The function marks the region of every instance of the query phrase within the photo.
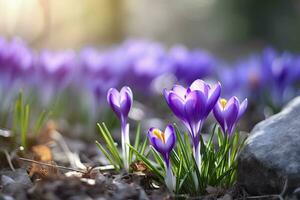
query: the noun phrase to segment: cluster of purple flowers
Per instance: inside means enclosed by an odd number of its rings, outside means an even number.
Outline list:
[[[218,78],[223,84],[224,95],[229,96],[233,94],[237,94],[242,97],[249,96],[250,101],[257,104],[267,105],[274,108],[279,108],[290,99],[300,94],[300,55],[288,53],[289,52],[280,53],[271,48],[265,48],[261,54],[252,55],[248,57],[238,60],[233,66],[227,67],[223,67],[218,71],[217,76]]]
[[[241,104],[237,97],[233,96],[228,101],[224,98],[220,98],[221,92],[221,84],[219,83],[213,86],[200,79],[196,79],[187,89],[180,85],[174,85],[171,90],[165,89],[163,93],[166,101],[168,105],[174,114],[186,127],[189,133],[193,149],[193,153],[196,163],[199,168],[201,167],[200,140],[202,125],[212,110],[214,115],[214,116],[220,127],[223,134],[229,137],[234,133],[234,130],[237,123],[246,110],[248,103],[246,98]],[[128,87],[124,87],[119,91],[112,87],[107,94],[107,100],[110,106],[117,116],[121,120],[123,159],[127,161],[126,145],[130,144],[129,135],[129,127],[126,120],[133,102],[133,95],[131,89]],[[174,147],[176,142],[176,135],[174,127],[171,124],[166,127],[165,132],[153,127],[148,130],[148,136],[151,144],[162,156],[165,162],[166,172],[166,183],[171,192],[174,188],[174,184],[173,177],[170,165],[170,153]],[[128,163],[126,166],[128,170]]]
[[[224,67],[223,63],[211,54],[201,49],[191,50],[178,45],[168,49],[160,43],[136,40],[128,40],[121,44],[107,49],[86,48],[78,52],[70,51],[63,51],[57,52],[46,50],[39,52],[33,51],[22,40],[15,38],[11,40],[0,38],[0,98],[11,97],[21,89],[33,92],[42,103],[47,105],[57,94],[70,88],[78,94],[88,96],[96,104],[105,100],[105,94],[109,88],[124,85],[128,85],[141,95],[151,94],[153,87],[153,82],[162,76],[170,75],[176,78],[176,82],[187,85],[198,79],[212,80],[217,79],[223,83],[224,96],[230,96],[234,93],[242,98],[246,96],[254,103],[271,102],[275,105],[281,105],[289,99],[299,94],[300,66],[300,56],[288,53],[281,54],[270,48],[266,49],[260,54],[238,61],[234,66]]]

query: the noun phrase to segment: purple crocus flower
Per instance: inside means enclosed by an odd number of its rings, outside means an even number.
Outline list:
[[[121,120],[123,126],[125,122],[125,126],[126,125],[126,121],[130,110],[132,105],[133,100],[133,96],[132,92],[130,88],[126,86],[124,86],[120,91],[120,93],[117,89],[113,88],[109,89],[107,96],[107,100],[112,109],[116,114],[119,119]]]
[[[80,68],[76,75],[76,83],[78,83],[78,87],[83,88],[83,91],[87,91],[90,97],[91,107],[92,108],[91,113],[92,116],[96,117],[98,108],[102,104],[104,99],[106,98],[106,94],[108,89],[117,86],[120,78],[121,77],[118,71],[114,66],[112,62],[111,56],[108,52],[100,51],[97,49],[89,47],[90,48],[86,48],[80,52]]]
[[[113,88],[109,89],[108,93],[107,94],[107,100],[112,109],[120,120],[121,120],[121,124],[122,144],[122,148],[124,163],[125,169],[129,169],[128,157],[129,153],[129,149],[127,144],[130,144],[129,135],[129,124],[127,124],[127,120],[129,112],[132,106],[133,99],[133,95],[131,90],[129,87],[125,86],[120,91],[120,93],[117,89]]]
[[[37,63],[39,69],[41,74],[41,78],[45,81],[53,82],[56,85],[60,86],[65,85],[72,72],[72,67],[76,66],[75,65],[75,53],[72,51],[56,52],[52,52],[44,50],[39,56]]]
[[[55,94],[60,92],[67,87],[71,80],[75,67],[75,52],[71,51],[57,52],[46,51],[45,49],[37,58],[36,64],[37,74],[37,84],[42,83],[41,92],[42,100],[44,104],[48,104]]]
[[[190,51],[186,48],[182,46],[174,46],[170,51],[169,55],[170,63],[173,65],[175,72],[176,77],[181,81],[185,82],[183,83],[191,84],[195,79],[200,78],[204,78],[210,75],[214,72],[214,68],[216,64],[217,63],[215,58],[209,53],[205,51],[200,49],[195,49],[197,50]]]
[[[156,78],[161,75],[169,73],[171,70],[171,66],[168,58],[166,54],[164,46],[158,43],[147,41],[137,41],[129,40],[118,49],[121,53],[122,60],[123,66],[126,70],[124,74],[124,82],[132,86],[137,90],[142,91],[146,94],[150,95],[152,91],[151,85]],[[146,93],[143,91],[147,91]]]
[[[300,79],[296,76],[298,75],[300,70],[297,59],[297,56],[287,52],[279,53],[275,50],[271,48],[266,48],[263,52],[261,58],[265,74],[268,74],[269,79],[268,82],[268,87],[269,93],[271,90],[272,100],[272,104],[276,107],[280,107],[287,101],[291,98],[296,95],[294,89],[293,85]]]
[[[247,107],[248,101],[246,98],[241,104],[236,96],[230,98],[227,103],[227,99],[221,98],[215,106],[213,110],[213,113],[222,130],[223,134],[226,135],[230,136],[233,132],[236,124],[244,113]]]
[[[170,153],[174,147],[176,142],[176,136],[174,128],[170,123],[166,128],[164,132],[156,128],[150,128],[148,132],[148,136],[151,144],[162,156],[164,160],[166,169],[166,176],[165,181],[167,186],[170,191],[174,191],[174,180],[171,167],[170,160]]]
[[[13,87],[11,86],[17,86],[17,88],[21,86],[24,87],[29,83],[32,83],[32,76],[29,75],[33,73],[33,55],[31,51],[23,41],[15,37],[10,43],[4,40],[0,40],[0,78],[7,84],[6,88],[11,90]]]
[[[201,130],[203,123],[206,118],[215,105],[220,96],[221,88],[220,82],[212,87],[207,83],[199,79],[193,82],[187,89],[179,85],[175,85],[172,90],[164,90],[164,95],[167,103],[175,115],[182,121],[189,131],[193,144],[194,157],[199,167],[201,163],[200,154],[200,148],[199,144],[200,140],[200,135],[199,131]]]

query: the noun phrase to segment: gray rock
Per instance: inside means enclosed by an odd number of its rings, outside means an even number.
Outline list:
[[[18,169],[14,171],[6,170],[4,170],[0,171],[0,182],[2,185],[6,185],[9,183],[16,182],[14,183],[19,183],[25,186],[24,187],[24,188],[28,188],[32,186],[32,183],[30,179],[26,170],[22,169]]]
[[[244,186],[247,192],[254,195],[269,194],[279,194],[282,190],[285,182],[287,179],[287,191],[292,191],[296,188],[300,187],[300,97],[297,97],[288,104],[281,112],[266,119],[255,126],[245,144],[244,148],[239,156],[238,177],[238,183],[243,186]]]
[[[27,189],[31,187],[32,183],[25,169],[17,169],[16,171],[12,171],[6,170],[0,171],[0,185],[2,186],[1,191],[4,195],[8,195],[3,199],[8,200],[11,198],[18,200],[26,200],[27,198]]]

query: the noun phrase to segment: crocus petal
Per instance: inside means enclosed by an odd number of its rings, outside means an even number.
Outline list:
[[[208,98],[206,106],[206,111],[205,116],[208,116],[209,112],[212,110],[219,98],[221,93],[221,84],[219,83],[214,86],[214,87],[209,90]]]
[[[220,125],[222,129],[223,132],[225,132],[225,122],[223,112],[222,113],[223,109],[221,103],[218,101],[213,110],[213,113],[215,118]]]
[[[165,145],[169,148],[169,152],[174,148],[176,141],[176,136],[175,131],[173,126],[169,124],[166,128],[164,133],[165,135],[166,144]]]
[[[133,102],[132,95],[133,97],[131,89],[128,87],[124,87],[121,89],[120,96],[120,106],[122,113],[123,116],[124,114],[124,117],[127,117],[132,105],[132,100]]]
[[[120,92],[121,98],[123,94],[127,93],[129,95],[130,99],[133,99],[133,94],[131,89],[129,88],[131,87],[126,86],[122,87],[122,88]]]
[[[169,102],[169,98],[170,90],[164,89],[163,91],[163,95],[167,103],[168,104],[169,104],[168,100]]]
[[[203,81],[203,80],[198,79],[194,81],[189,88],[190,88],[191,91],[196,90],[202,91],[206,96],[208,96],[209,88],[208,84]]]
[[[150,140],[154,148],[160,153],[164,155],[166,154],[167,151],[168,153],[168,148],[166,146],[161,140],[156,137],[152,137],[151,139],[150,137]]]
[[[186,93],[187,93],[187,89],[183,87],[180,85],[175,85],[172,90],[180,97],[183,99],[185,99]]]
[[[237,118],[237,122],[239,120],[244,113],[247,107],[248,103],[247,97],[240,105],[238,114]]]
[[[169,94],[167,103],[168,101],[169,106],[175,115],[182,120],[185,120],[184,102],[184,100],[180,98],[177,94],[172,91]]]
[[[236,122],[239,110],[239,103],[237,98],[236,97],[232,97],[227,103],[224,109],[223,114],[228,131],[229,129],[230,131]]]
[[[119,107],[120,105],[120,95],[118,91],[114,88],[110,88],[107,93],[107,100],[110,105],[112,105],[109,103],[111,103]]]
[[[203,117],[204,114],[206,110],[205,106],[206,100],[206,98],[204,94],[200,91],[191,91],[187,96],[184,108],[185,108],[186,117],[187,117],[189,122],[192,123],[196,123],[200,121]]]
[[[112,88],[108,91],[107,100],[112,109],[116,114],[120,119],[121,117],[120,100],[120,95],[118,91],[116,89]]]

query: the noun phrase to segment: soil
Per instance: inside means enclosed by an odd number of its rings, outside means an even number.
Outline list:
[[[151,174],[143,163],[139,161],[131,165],[132,173],[123,172],[117,173],[112,168],[107,162],[94,144],[78,139],[64,136],[54,129],[49,127],[43,133],[30,140],[30,145],[26,152],[19,148],[12,148],[14,145],[14,138],[9,134],[0,134],[1,153],[0,154],[0,200],[24,200],[28,199],[41,200],[61,200],[120,199],[166,199],[222,199],[226,200],[237,199],[244,199],[248,196],[241,188],[237,186],[227,189],[208,187],[206,195],[197,197],[191,197],[187,195],[174,195],[167,191],[166,187],[160,184],[156,181],[156,177]]]

